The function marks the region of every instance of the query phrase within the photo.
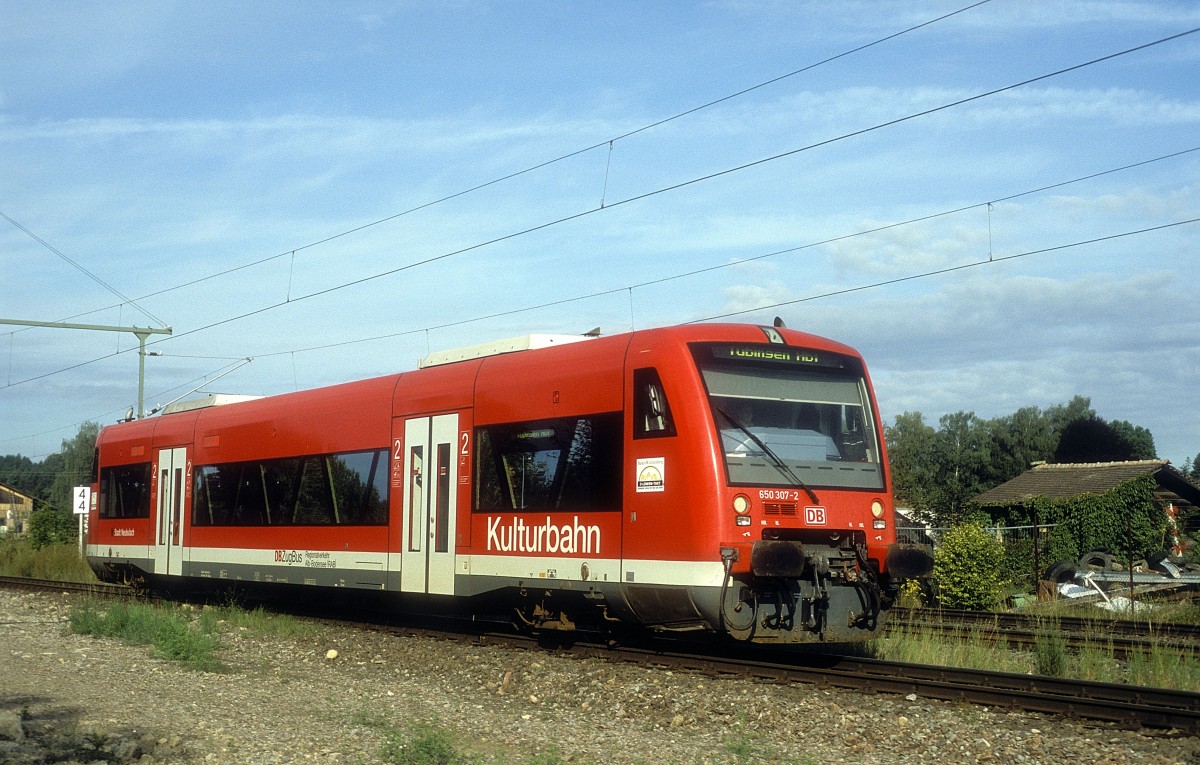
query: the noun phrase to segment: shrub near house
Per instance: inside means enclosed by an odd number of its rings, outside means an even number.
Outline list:
[[[935,556],[934,575],[939,590],[939,604],[944,607],[977,610],[988,610],[994,608],[1001,602],[1006,584],[1002,572],[1004,549],[994,536],[976,522],[953,527],[946,532],[937,548]]]

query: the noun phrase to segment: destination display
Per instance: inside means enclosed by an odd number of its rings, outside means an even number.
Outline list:
[[[841,356],[807,349],[756,345],[713,345],[711,351],[714,359],[729,361],[748,361],[793,366],[836,368],[845,368],[845,362]]]

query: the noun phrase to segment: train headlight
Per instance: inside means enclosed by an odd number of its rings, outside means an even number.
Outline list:
[[[871,513],[874,518],[879,519],[883,517],[884,511],[884,504],[879,500],[877,499],[872,501],[871,506]]]
[[[732,505],[736,514],[735,521],[735,525],[740,526],[747,526],[751,525],[751,520],[749,514],[751,507],[750,498],[743,494],[738,494],[733,498]]]

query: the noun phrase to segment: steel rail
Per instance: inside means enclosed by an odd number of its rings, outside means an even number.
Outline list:
[[[700,672],[716,677],[737,676],[764,682],[809,684],[868,693],[886,693],[1046,714],[1051,716],[1103,721],[1124,726],[1179,730],[1189,735],[1200,735],[1200,693],[1013,673],[905,663],[818,653],[672,642],[672,647],[634,646],[604,646],[577,642],[568,649],[574,655]],[[479,633],[474,639],[488,643],[527,648],[536,642],[532,637],[509,634]],[[398,632],[415,633],[412,627],[395,627]]]
[[[0,586],[11,589],[20,589],[32,591],[53,591],[88,594],[103,597],[129,597],[139,595],[136,591],[124,585],[96,582],[78,582],[42,579],[26,577],[0,576]]]
[[[893,608],[889,613],[889,621],[893,623],[950,623],[968,626],[993,626],[1000,630],[1029,631],[1051,627],[1067,632],[1083,634],[1094,633],[1127,637],[1143,637],[1157,640],[1168,639],[1200,642],[1200,625],[1177,622],[1162,622],[1149,619],[1130,620],[1113,618],[1099,612],[1094,617],[1060,616],[1049,614],[1002,612],[985,612],[955,609],[922,608],[916,609]]]
[[[1200,734],[1200,693],[1021,674],[815,654],[786,655],[776,651],[768,659],[653,651],[644,649],[618,649],[621,655],[638,650],[646,664],[659,662],[676,667],[690,667],[715,674],[741,675],[766,681],[810,684],[872,693],[881,692],[960,702],[1069,717],[1104,721],[1128,726],[1175,729],[1191,735]]]
[[[813,652],[794,652],[750,646],[674,641],[649,641],[646,645],[614,646],[577,642],[567,649],[573,655],[690,670],[714,676],[743,677],[763,682],[808,684],[869,693],[889,693],[1091,720],[1103,721],[1128,726],[1178,730],[1189,735],[1200,735],[1200,693],[1011,673],[886,661]],[[338,618],[331,623],[399,635],[417,635],[514,647],[547,649],[537,638],[519,634],[486,632],[480,623],[464,622],[438,629],[412,625],[411,618],[365,619]],[[125,586],[0,577],[0,586],[77,592],[105,596],[127,597],[138,593]],[[580,637],[568,634],[550,636],[569,639]]]
[[[1076,652],[1092,649],[1110,652],[1115,658],[1122,659],[1164,650],[1200,656],[1200,627],[1181,623],[1153,622],[1011,613],[921,609],[893,613],[883,627],[885,636],[921,635],[950,640],[979,640],[994,645],[1003,644],[1019,650],[1034,650],[1048,638],[1061,639],[1066,650]]]

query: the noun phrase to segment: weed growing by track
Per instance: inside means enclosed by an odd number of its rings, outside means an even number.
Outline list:
[[[51,545],[35,550],[27,539],[1,539],[0,544],[0,575],[73,582],[95,582],[96,578],[89,565],[81,556],[76,545]]]
[[[1080,650],[1068,650],[1064,639],[1050,628],[1054,620],[1049,620],[1047,633],[1037,644],[1033,651],[1019,651],[1005,645],[1003,640],[996,644],[977,629],[966,629],[952,635],[937,637],[923,634],[919,624],[905,625],[885,637],[876,638],[866,648],[865,655],[891,661],[1037,674],[1090,681],[1114,683],[1200,692],[1200,658],[1194,650],[1157,646],[1122,659],[1117,659],[1113,646],[1100,636]]]
[[[1067,658],[1066,641],[1060,633],[1050,632],[1038,638],[1035,647],[1035,661],[1037,674],[1055,677],[1061,677],[1066,670]]]
[[[888,636],[875,638],[867,647],[866,655],[886,660],[910,663],[959,667],[1023,673],[1031,670],[1028,657],[1009,650],[1004,642],[997,643],[977,628],[960,629],[948,636],[933,637],[923,633],[920,624],[912,624],[893,630]]]
[[[301,639],[313,636],[320,630],[319,626],[291,617],[272,614],[261,608],[246,610],[234,607],[204,608],[198,610],[190,605],[159,605],[122,601],[87,601],[73,608],[69,617],[69,626],[72,632],[102,638],[115,638],[132,645],[150,645],[161,658],[180,662],[188,668],[208,672],[223,672],[229,670],[219,659],[223,634],[234,631],[279,638]]]
[[[192,621],[178,608],[117,601],[111,601],[101,605],[89,601],[72,609],[69,618],[70,629],[77,634],[120,639],[130,645],[151,645],[160,657],[180,662],[191,669],[212,672],[224,671],[225,667],[216,657],[222,641],[211,625],[201,620]]]
[[[565,765],[568,761],[584,765],[590,765],[590,761],[564,758],[557,750],[512,758],[505,752],[484,754],[465,750],[455,742],[472,740],[472,736],[446,728],[440,721],[411,721],[402,726],[391,723],[385,715],[374,709],[365,709],[351,715],[350,720],[353,724],[375,729],[382,733],[383,739],[379,754],[383,761],[392,765],[478,765],[484,762],[518,765]]]

